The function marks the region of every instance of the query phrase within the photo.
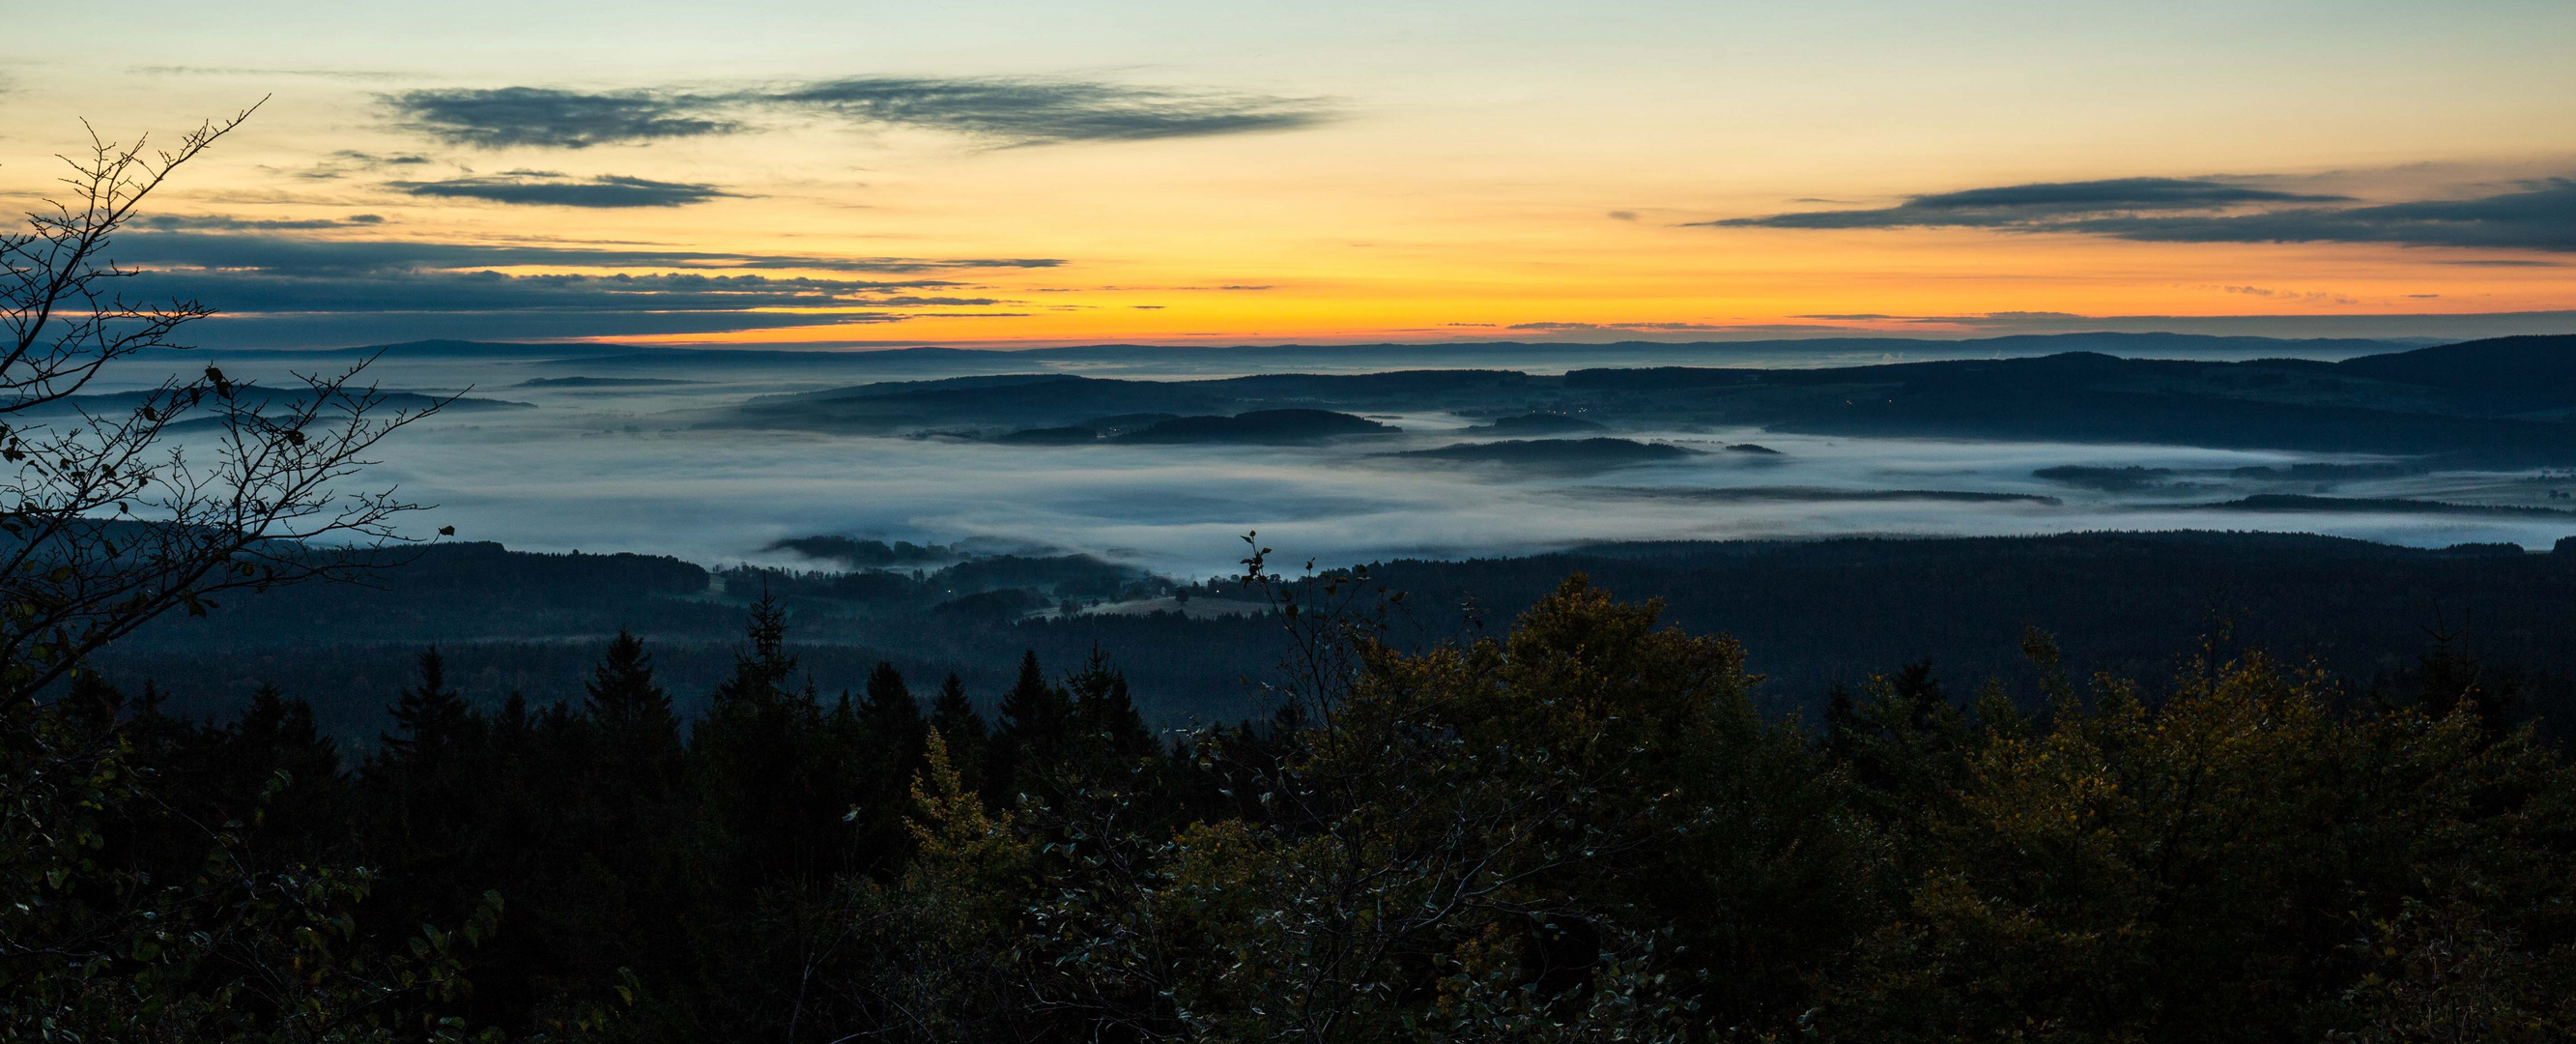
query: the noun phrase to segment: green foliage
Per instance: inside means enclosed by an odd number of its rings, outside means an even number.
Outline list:
[[[2023,636],[2036,680],[1989,679],[1962,702],[1923,660],[1834,692],[1819,727],[1762,716],[1762,686],[1732,638],[1689,635],[1575,576],[1495,637],[1406,649],[1387,640],[1368,577],[1350,573],[1282,589],[1297,696],[1270,718],[1158,742],[1138,716],[1127,674],[1098,652],[1057,676],[1027,653],[991,727],[953,675],[926,710],[891,663],[832,701],[800,674],[783,607],[761,602],[707,715],[684,732],[640,639],[607,643],[578,706],[468,705],[431,652],[395,707],[398,729],[350,773],[299,702],[264,692],[234,724],[192,724],[88,679],[52,704],[13,711],[1,853],[13,905],[0,912],[0,1031],[31,1040],[457,1040],[476,1034],[564,1040],[1825,1041],[2539,1041],[2576,1029],[2576,785],[2559,753],[2509,721],[2511,687],[2446,640],[2360,697],[2321,672],[2210,644],[2158,686],[2101,674],[2079,690],[2047,634]]]
[[[503,899],[488,891],[456,931],[429,928],[386,946],[365,936],[355,916],[375,882],[367,869],[293,862],[266,868],[252,845],[264,805],[295,785],[283,770],[264,782],[248,818],[202,827],[153,798],[153,768],[137,759],[133,736],[72,700],[50,706],[14,701],[0,730],[0,961],[0,1039],[35,1042],[140,1041],[342,1042],[492,1040],[449,1013],[471,993],[463,972],[469,953],[497,927]],[[137,845],[148,836],[165,859]]]
[[[2436,720],[2411,709],[2346,717],[2330,680],[2253,655],[2221,661],[2205,650],[2157,701],[2133,683],[2101,677],[2086,705],[2060,704],[2051,727],[2030,736],[1989,729],[1965,734],[1955,781],[1919,813],[1881,817],[1913,832],[1902,852],[1903,910],[1868,936],[1855,961],[1829,978],[1824,1026],[1853,1040],[1976,1039],[2191,1041],[2322,1039],[2341,1032],[2367,1039],[2511,1039],[2564,1034],[2570,1009],[2542,986],[2568,975],[2569,836],[2567,768],[2521,735],[2489,744],[2473,707]],[[2430,1019],[2457,1032],[2424,1037],[2400,1024]],[[1880,792],[1902,796],[1912,781],[1897,780]],[[2520,939],[2490,926],[2528,930]]]

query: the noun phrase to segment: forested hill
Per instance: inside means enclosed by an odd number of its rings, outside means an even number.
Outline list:
[[[2204,633],[2321,664],[2357,687],[2408,662],[2444,627],[2495,665],[2531,674],[2534,709],[2563,715],[2561,680],[2576,673],[2576,546],[2553,555],[2491,545],[2427,551],[2319,536],[2172,532],[1971,539],[1889,539],[1604,545],[1537,557],[1379,563],[1374,574],[1407,596],[1393,636],[1415,644],[1477,632],[1466,606],[1492,629],[1576,570],[1625,597],[1665,599],[1669,620],[1696,633],[1728,632],[1743,640],[1769,710],[1814,709],[1826,688],[1929,657],[1940,676],[1970,687],[1988,676],[2026,682],[2018,645],[2025,626],[2058,633],[2074,666],[2152,676]],[[230,600],[205,619],[169,617],[112,650],[102,665],[128,688],[150,679],[188,713],[228,713],[264,682],[312,702],[328,730],[354,740],[373,736],[420,647],[436,642],[450,654],[452,676],[469,698],[493,705],[515,690],[540,703],[579,698],[581,673],[610,634],[630,628],[652,645],[683,711],[692,710],[730,669],[747,605],[766,590],[785,602],[806,668],[824,693],[854,687],[879,658],[921,677],[956,671],[986,705],[1008,684],[1024,649],[1054,669],[1072,667],[1096,646],[1127,672],[1147,717],[1170,724],[1260,715],[1282,651],[1277,620],[1155,612],[1057,614],[1060,605],[1171,607],[1172,582],[1095,559],[993,557],[913,570],[712,573],[679,560],[629,555],[540,555],[473,544],[442,547],[370,578],[374,586],[304,586]],[[1194,587],[1202,609],[1242,593]]]
[[[1441,411],[1481,419],[1540,413],[1571,416],[1615,429],[1740,426],[1825,434],[2033,439],[2428,456],[2454,465],[2521,466],[2576,464],[2576,336],[2505,338],[2326,362],[2292,359],[2215,362],[2127,358],[2092,353],[1813,369],[1674,367],[1574,370],[1559,377],[1498,370],[1397,371],[1367,374],[1286,374],[1187,381],[1139,381],[1043,374],[882,383],[755,400],[707,421],[718,426],[859,432],[933,431],[1002,436],[1014,431],[1095,426],[1118,414],[1226,414],[1293,408],[1357,411]]]

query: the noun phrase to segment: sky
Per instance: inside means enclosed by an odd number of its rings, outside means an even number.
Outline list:
[[[0,197],[33,206],[89,124],[111,140],[177,133],[257,104],[248,122],[178,176],[116,244],[138,293],[194,295],[227,314],[198,331],[208,344],[330,346],[430,338],[836,346],[1762,338],[1858,332],[1932,336],[2095,330],[2446,338],[2576,330],[2576,3],[2553,0],[2455,2],[1518,2],[665,3],[122,3],[109,8],[0,0],[13,42],[0,56]]]

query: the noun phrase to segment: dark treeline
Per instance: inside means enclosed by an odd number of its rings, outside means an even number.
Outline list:
[[[591,665],[581,701],[539,707],[518,696],[486,711],[460,697],[441,651],[422,651],[372,750],[348,750],[319,731],[310,704],[263,688],[235,721],[200,722],[166,714],[155,686],[127,695],[89,674],[47,709],[81,735],[115,735],[126,771],[149,782],[152,800],[106,831],[110,856],[142,879],[181,877],[208,855],[186,824],[252,824],[219,853],[272,868],[363,867],[376,883],[354,910],[357,936],[396,951],[423,925],[481,924],[466,969],[473,985],[439,999],[424,1016],[520,1034],[604,1032],[605,1018],[640,1039],[832,1039],[846,1034],[851,998],[839,994],[852,961],[895,959],[849,951],[859,892],[899,876],[918,845],[916,781],[929,768],[934,730],[948,777],[989,807],[1043,806],[1095,782],[1130,781],[1142,767],[1170,759],[1135,712],[1123,674],[1097,655],[1053,676],[1024,654],[989,726],[954,673],[919,690],[892,663],[878,663],[860,691],[822,695],[784,642],[789,625],[774,599],[753,605],[747,637],[696,721],[684,725],[643,641],[621,633]]]
[[[2484,662],[2524,677],[2527,710],[2559,737],[2575,719],[2576,554],[2523,554],[2511,548],[2416,549],[2302,534],[2181,532],[1958,539],[1870,539],[1612,544],[1544,556],[1381,563],[1375,573],[1411,595],[1388,639],[1410,649],[1472,636],[1521,612],[1578,569],[1630,596],[1664,598],[1670,620],[1692,631],[1733,633],[1748,645],[1749,668],[1769,678],[1757,698],[1766,714],[1821,714],[1831,686],[1925,657],[1963,686],[2001,677],[2027,708],[2043,697],[2020,677],[2020,631],[2039,625],[2058,635],[2071,671],[2161,677],[2199,634],[2225,631],[2240,643],[2327,668],[2358,689],[2406,666],[2434,631],[2451,632]],[[155,682],[174,714],[232,716],[265,684],[311,702],[323,731],[353,745],[371,742],[424,643],[448,653],[451,683],[475,706],[494,711],[515,691],[537,706],[580,700],[586,667],[621,627],[648,639],[682,716],[696,717],[731,667],[742,612],[766,591],[788,610],[801,663],[825,691],[859,687],[876,662],[890,661],[915,678],[959,673],[988,714],[1028,648],[1052,665],[1077,661],[1097,646],[1125,667],[1149,724],[1220,723],[1267,713],[1258,685],[1278,663],[1277,625],[1263,618],[1184,618],[1174,613],[1014,619],[1012,613],[939,612],[909,573],[724,572],[718,594],[701,568],[663,558],[522,554],[480,544],[437,549],[365,586],[307,586],[230,600],[207,619],[165,619],[101,657],[99,667],[128,691]],[[1090,559],[994,559],[976,583],[1103,582],[1117,574]],[[1052,610],[1073,588],[1000,587]],[[1241,590],[1200,583],[1187,589],[1208,602],[1243,606]],[[884,601],[852,594],[870,584],[901,589]]]
[[[702,718],[684,723],[644,641],[621,635],[593,662],[578,703],[479,709],[457,696],[440,653],[423,652],[373,751],[346,751],[317,732],[310,706],[270,691],[220,725],[164,714],[156,690],[119,694],[92,675],[10,735],[109,737],[123,798],[92,785],[96,842],[49,902],[105,925],[136,905],[137,881],[199,881],[150,909],[157,918],[224,925],[232,940],[167,973],[183,938],[73,967],[26,940],[0,959],[15,988],[92,996],[97,1018],[257,1039],[900,1040],[1733,1040],[2364,1041],[2560,1039],[2576,1027],[2576,775],[2517,711],[2518,683],[2439,636],[2369,688],[2216,640],[2185,648],[2161,676],[2072,678],[2053,639],[2026,631],[2016,675],[1954,688],[1924,661],[1836,685],[1812,720],[1767,716],[1743,645],[1660,625],[1659,606],[1619,603],[1578,575],[1484,638],[1400,650],[1364,598],[1300,599],[1274,717],[1158,741],[1138,713],[1126,676],[1102,655],[1050,665],[1024,654],[997,695],[879,665],[852,692],[820,692],[797,662],[784,613],[763,600]],[[332,874],[358,884],[302,894],[300,922],[242,883]],[[282,962],[298,969],[288,987],[256,988]]]

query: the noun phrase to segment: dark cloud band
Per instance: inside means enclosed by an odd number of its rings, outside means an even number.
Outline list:
[[[2523,186],[2523,190],[2470,199],[2426,201],[2333,209],[2305,208],[2250,214],[2201,217],[2105,217],[2078,222],[2075,231],[2135,240],[2174,242],[2341,242],[2576,252],[2576,179],[2556,178]]]
[[[921,128],[958,134],[1010,146],[1082,141],[1138,140],[1294,129],[1327,121],[1333,114],[1321,100],[1142,87],[1081,80],[1014,78],[853,77],[774,89],[715,92],[648,90],[590,93],[531,87],[417,90],[388,94],[382,99],[402,125],[454,144],[491,148],[522,146],[572,148],[721,135],[744,131],[760,113],[824,114],[867,125]]]
[[[2357,205],[2349,197],[2287,193],[2209,179],[2132,178],[2100,181],[2010,186],[1917,196],[1895,207],[1791,213],[1693,223],[1700,226],[1805,229],[1875,229],[1921,227],[1972,227],[2024,232],[2059,232],[2158,242],[2249,243],[2329,242],[2576,252],[2576,179],[2555,178],[2523,183],[2511,191],[2464,199]]]
[[[1066,263],[1053,258],[918,258],[756,254],[612,246],[524,245],[375,240],[364,241],[253,233],[235,234],[189,231],[130,232],[114,240],[116,260],[135,267],[253,270],[275,275],[303,276],[549,266],[567,268],[652,268],[714,270],[800,270],[887,275],[908,275],[979,270],[1054,268]]]
[[[284,219],[252,219],[226,215],[152,215],[137,219],[136,224],[141,227],[169,231],[251,231],[314,230],[373,226],[382,224],[384,220],[380,215],[358,214],[343,218]]]
[[[975,270],[1053,267],[1053,259],[829,258],[607,248],[333,240],[284,233],[192,231],[135,231],[116,240],[117,259],[135,273],[120,290],[145,299],[190,298],[208,301],[224,311],[212,327],[218,342],[234,344],[364,342],[436,336],[525,337],[702,334],[777,328],[884,324],[929,317],[1004,317],[1007,301],[980,293],[958,276]],[[565,272],[507,273],[491,269],[648,267],[685,270],[607,275]],[[186,228],[259,228],[261,223],[208,216],[172,222]],[[743,269],[839,270],[848,277],[781,276]]]
[[[769,103],[831,112],[857,122],[948,131],[1012,145],[1189,137],[1303,128],[1324,121],[1329,114],[1314,100],[1238,95],[1201,94],[1091,82],[1012,79],[958,79],[859,77],[821,83],[762,96]]]
[[[531,204],[590,208],[644,208],[681,206],[734,195],[712,184],[668,182],[629,176],[604,175],[578,180],[558,175],[529,176],[473,176],[427,182],[397,181],[386,185],[414,196],[475,199],[510,204]]]
[[[959,285],[947,280],[884,281],[772,278],[755,275],[720,276],[686,273],[604,276],[580,274],[511,275],[487,271],[303,275],[211,270],[160,270],[138,274],[132,288],[154,298],[181,297],[217,302],[230,312],[435,312],[533,309],[587,311],[721,312],[757,309],[808,309],[982,307],[1004,303],[998,299],[944,292]]]
[[[585,93],[529,87],[414,90],[388,96],[386,100],[412,128],[451,143],[489,148],[539,146],[578,149],[600,144],[627,143],[728,133],[740,128],[735,123],[702,115],[713,100],[684,95],[656,92]]]

